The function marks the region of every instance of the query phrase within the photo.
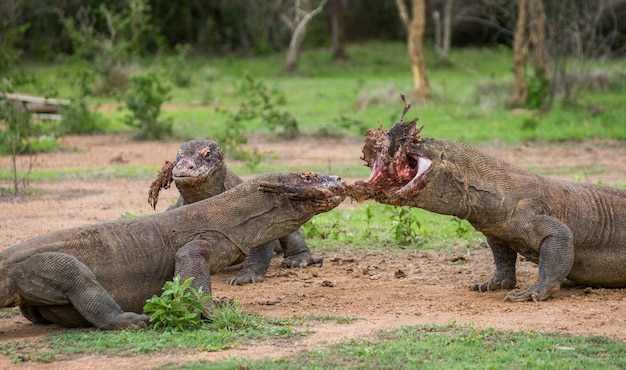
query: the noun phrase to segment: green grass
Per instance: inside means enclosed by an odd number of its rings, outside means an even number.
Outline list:
[[[247,74],[284,94],[286,101],[283,108],[297,118],[301,132],[308,134],[337,131],[337,122],[341,117],[360,122],[366,127],[376,127],[380,121],[387,128],[399,118],[402,107],[399,94],[404,93],[410,97],[412,84],[405,43],[369,43],[348,45],[347,52],[351,59],[347,62],[332,62],[327,49],[305,51],[301,57],[298,75],[285,77],[280,74],[283,58],[282,54],[242,58],[233,56],[218,59],[190,57],[187,62],[188,71],[194,76],[191,85],[183,88],[172,85],[171,99],[163,114],[174,119],[174,136],[180,140],[202,137],[210,138],[229,123],[229,112],[235,111],[242,102],[236,90]],[[452,65],[439,66],[432,50],[427,50],[427,62],[434,100],[426,104],[416,104],[408,116],[419,116],[426,136],[454,139],[470,143],[494,142],[512,144],[531,140],[545,142],[577,141],[592,138],[608,138],[626,140],[626,132],[622,123],[626,121],[626,77],[619,73],[620,60],[599,61],[592,69],[605,71],[611,78],[610,88],[605,91],[584,91],[579,94],[577,106],[563,106],[558,97],[549,112],[541,114],[528,111],[511,111],[504,106],[513,89],[512,55],[509,49],[462,48],[452,50]],[[40,94],[53,85],[60,97],[73,96],[77,70],[85,68],[84,64],[71,62],[57,65],[28,64],[26,69],[42,82],[24,87],[25,92]],[[122,110],[106,110],[103,115],[111,121],[109,131],[128,131],[121,118],[129,112]],[[152,59],[139,64],[138,70],[155,70],[166,76],[162,69],[163,61]],[[234,123],[245,125],[247,132],[268,132],[261,121]],[[114,103],[115,99],[108,97],[89,98],[94,103]],[[342,135],[362,135],[354,130],[339,129]]]
[[[18,308],[0,308],[0,319],[12,318],[21,314]]]
[[[209,367],[213,369],[324,369],[347,368],[372,369],[454,368],[473,369],[524,368],[553,368],[618,369],[626,367],[626,343],[598,336],[587,337],[532,331],[511,332],[492,329],[478,329],[473,326],[452,323],[444,326],[431,324],[405,327],[379,332],[373,339],[349,339],[340,343],[300,352],[288,357],[253,361],[242,358],[231,358],[226,361],[209,363],[204,361],[164,366],[169,369],[200,369]],[[12,362],[53,362],[59,357],[90,353],[120,356],[172,351],[195,353],[201,351],[218,351],[243,345],[254,339],[255,345],[293,339],[307,334],[300,329],[305,323],[334,321],[338,324],[348,324],[359,320],[355,318],[313,315],[283,319],[268,319],[253,315],[239,313],[236,317],[204,324],[200,329],[183,331],[158,331],[152,330],[108,331],[80,329],[51,334],[35,341],[16,340],[0,343],[0,353],[9,357]]]
[[[433,213],[421,209],[404,207],[406,212],[405,221],[411,221],[407,231],[398,236],[394,231],[396,220],[401,208],[375,203],[367,203],[355,209],[336,209],[330,212],[317,215],[300,228],[309,243],[314,249],[330,251],[351,249],[381,250],[385,249],[396,250],[430,250],[445,249],[450,251],[455,250],[466,250],[484,246],[484,237],[478,232],[465,220]]]
[[[620,369],[626,367],[626,344],[602,337],[585,337],[533,332],[511,332],[488,329],[481,330],[469,325],[450,324],[445,326],[425,325],[406,327],[380,332],[377,339],[351,339],[330,347],[300,352],[291,357],[253,361],[240,358],[217,363],[203,361],[166,367],[170,369],[201,369],[209,367],[213,369],[341,369],[347,368],[370,369],[490,369],[540,368],[559,369]]]
[[[0,343],[0,354],[7,355],[13,363],[27,362],[53,362],[60,356],[68,356],[87,353],[94,353],[115,356],[126,356],[158,352],[177,351],[192,353],[203,351],[217,351],[239,346],[252,340],[257,341],[283,340],[300,337],[306,334],[306,329],[301,329],[305,323],[326,322],[332,321],[342,324],[353,322],[358,319],[340,316],[328,316],[310,315],[306,317],[295,316],[283,319],[266,318],[242,312],[239,304],[230,307],[217,309],[213,321],[205,321],[200,328],[193,330],[129,330],[107,331],[92,329],[77,329],[51,334],[36,340],[13,340]]]
[[[30,181],[55,180],[77,178],[87,180],[94,180],[106,178],[152,178],[161,168],[157,166],[107,166],[105,167],[78,169],[66,169],[34,170],[27,175]],[[11,180],[13,177],[12,171],[8,169],[0,169],[0,180]],[[18,170],[18,178],[22,178],[26,172]]]

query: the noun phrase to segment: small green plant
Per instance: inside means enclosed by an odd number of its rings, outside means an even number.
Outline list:
[[[276,90],[270,90],[264,83],[246,75],[238,89],[238,93],[242,100],[239,109],[233,113],[229,113],[229,121],[224,130],[215,134],[215,138],[226,152],[238,159],[243,160],[253,170],[262,160],[262,155],[241,148],[247,141],[247,131],[246,122],[259,121],[273,132],[277,132],[278,136],[285,139],[292,139],[299,135],[298,122],[289,112],[280,110],[277,106],[285,104],[284,95]]]
[[[12,92],[12,82],[7,78],[0,78],[0,154],[7,154],[11,156],[11,169],[13,188],[13,193],[18,194],[21,183],[24,190],[29,188],[29,174],[31,173],[33,162],[33,152],[32,137],[37,135],[39,128],[33,124],[29,113],[21,109],[11,101],[7,99],[7,94]],[[28,168],[21,176],[18,167],[18,154],[29,154],[28,159]]]
[[[97,111],[97,107],[90,109],[88,104],[86,98],[90,93],[91,89],[91,84],[94,78],[94,74],[87,71],[83,71],[79,79],[79,92],[75,98],[71,99],[70,104],[63,108],[63,114],[59,126],[62,134],[82,134],[103,133],[106,125],[106,121],[102,115]]]
[[[0,309],[0,319],[12,318],[13,317],[20,315],[20,311],[16,308],[4,308]]]
[[[189,57],[192,50],[192,46],[188,44],[180,44],[175,46],[175,55],[168,60],[167,67],[168,75],[170,79],[176,86],[185,88],[190,86],[192,81],[192,73],[188,67]]]
[[[29,356],[24,354],[20,352],[25,346],[25,341],[8,341],[0,344],[0,353],[4,355],[9,357],[10,361],[15,364],[24,362],[29,360]]]
[[[526,117],[528,118],[524,118],[521,125],[521,129],[524,131],[536,131],[536,130],[539,125],[539,120],[533,117]]]
[[[373,207],[371,203],[368,203],[362,207],[364,211],[365,215],[366,227],[364,233],[366,238],[370,238],[372,235],[372,220],[374,216],[374,211]]]
[[[328,219],[327,222],[320,223],[314,218],[302,225],[300,230],[306,238],[318,238],[322,240],[337,241],[343,242],[350,239],[350,235],[344,227],[345,223],[341,220],[335,219]]]
[[[181,285],[179,274],[171,280],[165,283],[161,297],[155,296],[147,300],[144,306],[144,312],[150,315],[150,324],[153,329],[165,329],[182,330],[198,328],[202,322],[202,316],[205,311],[202,302],[213,299],[212,297],[204,295],[201,287],[197,290],[190,286],[194,277],[185,280]]]
[[[549,107],[550,103],[551,96],[550,87],[550,83],[548,79],[537,74],[536,75],[529,77],[527,82],[528,84],[528,95],[526,103],[527,107],[533,109],[545,109]]]
[[[351,117],[342,114],[334,120],[336,127],[352,132],[359,134],[365,134],[369,127],[364,121]]]
[[[159,140],[172,133],[172,122],[171,118],[163,120],[159,119],[161,112],[161,106],[169,97],[170,87],[162,82],[155,72],[151,72],[143,76],[135,76],[132,78],[133,86],[124,96],[124,100],[127,108],[132,113],[126,117],[125,123],[132,127],[138,128],[139,132],[136,136],[137,139],[144,140]]]
[[[252,120],[259,119],[263,124],[280,137],[286,139],[292,139],[299,135],[298,123],[296,119],[288,112],[278,108],[286,103],[285,95],[279,90],[268,88],[265,83],[246,74],[243,81],[239,87],[238,92],[243,100],[239,110],[236,115],[237,121]]]
[[[450,220],[456,227],[455,228],[455,234],[460,238],[466,237],[467,235],[471,233],[473,229],[469,223],[457,217],[451,217]]]
[[[421,225],[418,219],[411,211],[410,207],[390,207],[389,210],[391,213],[390,219],[391,223],[391,232],[395,241],[400,243],[407,244],[417,241],[419,232]]]
[[[309,239],[314,237],[321,238],[322,238],[323,232],[319,226],[315,218],[312,218],[300,227],[300,231],[301,231],[305,239]]]
[[[233,331],[244,330],[252,328],[256,328],[257,329],[262,326],[255,316],[243,313],[241,305],[237,302],[229,301],[227,300],[223,302],[220,302],[216,308],[212,311],[209,326],[213,330],[218,330],[223,329]]]

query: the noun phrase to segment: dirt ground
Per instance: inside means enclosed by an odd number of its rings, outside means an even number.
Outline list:
[[[84,369],[129,368],[148,368],[196,360],[216,360],[230,357],[262,358],[287,356],[297,351],[327,346],[349,338],[373,336],[378,330],[425,323],[473,323],[479,328],[551,331],[583,335],[601,335],[626,341],[626,289],[563,288],[550,300],[537,303],[503,303],[505,292],[477,293],[469,291],[468,286],[489,279],[493,271],[493,260],[487,247],[467,252],[356,252],[347,247],[331,253],[316,253],[324,256],[324,266],[297,270],[279,268],[281,257],[275,257],[263,283],[236,287],[227,286],[224,282],[236,272],[222,272],[213,278],[214,296],[236,298],[241,302],[245,311],[266,316],[284,317],[310,314],[358,317],[357,321],[348,324],[320,323],[308,328],[310,333],[302,338],[261,345],[245,345],[224,351],[189,354],[176,352],[127,357],[85,355],[59,360],[49,364],[26,363],[17,365],[11,363],[7,356],[0,355],[0,368]],[[163,211],[176,196],[175,190],[162,191],[156,212],[147,204],[147,192],[151,179],[116,179],[106,171],[95,174],[71,176],[58,181],[31,182],[30,186],[41,190],[40,196],[0,197],[0,249],[46,232],[69,227],[117,219],[127,212],[146,214]],[[626,146],[618,143],[587,142],[578,144],[544,146],[484,147],[480,149],[516,164],[562,178],[610,184],[626,184]],[[123,136],[64,137],[63,143],[76,151],[41,155],[36,158],[34,169],[84,169],[105,166],[161,165],[167,159],[173,160],[180,142],[133,142]],[[327,164],[330,172],[340,175],[334,168],[359,162],[362,141],[357,139],[317,140],[304,138],[290,142],[272,142],[261,139],[253,140],[250,145],[267,154],[270,161],[299,166],[304,170],[321,162]],[[47,333],[65,330],[56,326],[36,326],[19,316],[0,320],[0,342],[11,340],[33,340]],[[530,262],[518,260],[518,287],[526,287],[536,279],[537,267]],[[11,168],[10,158],[0,156],[0,168]],[[467,259],[465,264],[452,263],[460,255]],[[339,207],[355,207],[359,205],[346,202]],[[0,182],[0,187],[11,187],[9,182]]]

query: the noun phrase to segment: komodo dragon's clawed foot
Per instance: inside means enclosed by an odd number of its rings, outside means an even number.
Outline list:
[[[263,282],[264,278],[264,273],[262,272],[247,271],[241,270],[239,274],[235,277],[227,280],[227,283],[232,286],[238,286]]]
[[[549,297],[554,293],[560,289],[560,284],[558,284],[553,287],[548,289],[539,287],[536,284],[520,292],[519,290],[512,291],[507,294],[504,299],[504,302],[514,302],[531,301],[536,302],[540,301],[545,300]]]
[[[510,278],[498,279],[493,278],[486,283],[482,284],[476,284],[469,288],[473,291],[483,292],[487,292],[499,290],[509,290],[514,288],[516,284],[516,280],[508,279]]]
[[[514,291],[509,293],[504,297],[503,301],[506,302],[517,302],[530,301],[537,302],[538,300],[538,292],[524,291],[520,292],[518,291]]]
[[[149,315],[133,313],[134,312],[125,312],[116,316],[111,322],[97,323],[95,324],[101,329],[109,329],[113,330],[126,329],[138,329],[147,328],[149,324],[150,319]]]
[[[303,268],[308,266],[317,265],[320,267],[323,265],[323,257],[316,258],[312,256],[310,252],[306,251],[298,254],[285,257],[281,263],[281,267],[290,268]]]

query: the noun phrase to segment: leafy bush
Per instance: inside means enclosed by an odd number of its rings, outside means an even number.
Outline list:
[[[125,123],[132,127],[138,128],[139,132],[136,136],[137,139],[147,140],[151,139],[158,140],[162,139],[166,136],[171,134],[172,130],[172,123],[171,119],[159,120],[161,110],[161,106],[169,97],[170,87],[164,84],[155,72],[151,72],[144,76],[135,76],[132,78],[133,88],[124,95],[124,99],[127,109],[131,110],[131,115],[127,116]]]
[[[391,214],[390,218],[391,222],[391,232],[395,241],[401,243],[408,244],[417,241],[419,234],[419,229],[421,225],[418,218],[412,213],[410,207],[392,207],[388,209]]]
[[[276,133],[280,138],[291,139],[299,135],[297,120],[287,111],[280,110],[277,106],[285,104],[284,95],[276,90],[272,91],[263,83],[246,74],[237,91],[242,100],[239,110],[234,113],[230,113],[229,123],[224,130],[217,133],[215,138],[226,152],[232,155],[237,159],[244,160],[250,168],[254,168],[259,164],[262,158],[258,153],[245,150],[240,147],[247,142],[247,129],[243,123],[258,120],[271,131]]]
[[[9,3],[4,6],[0,6],[0,12],[5,13],[0,20],[0,73],[4,73],[10,71],[14,66],[16,61],[18,61],[22,52],[17,45],[24,39],[24,35],[30,24],[20,24],[18,20],[20,11]]]
[[[182,45],[176,45],[175,49],[176,55],[169,59],[167,69],[169,78],[177,87],[190,87],[192,79],[192,74],[188,66],[189,60],[189,56],[192,50],[191,46],[187,44]]]
[[[297,120],[289,112],[279,109],[278,107],[285,104],[285,96],[279,91],[275,90],[271,90],[261,81],[257,80],[246,74],[238,92],[243,100],[240,108],[233,118],[236,122],[253,120],[258,119],[273,132],[277,133],[280,138],[291,139],[299,135],[299,132]]]
[[[539,74],[535,74],[534,76],[529,77],[527,82],[528,86],[528,95],[526,103],[526,106],[531,109],[544,109],[548,108],[551,101],[550,83],[548,79],[544,77]]]
[[[85,97],[90,93],[90,83],[94,75],[86,71],[81,76],[79,83],[79,94],[71,100],[69,105],[63,108],[63,114],[59,126],[62,134],[85,134],[100,133],[104,132],[107,122],[103,116],[95,109],[90,109]]]
[[[26,153],[30,149],[29,142],[29,138],[36,128],[33,124],[29,113],[17,107],[10,101],[4,99],[0,93],[0,121],[2,125],[0,132],[0,153],[5,155],[7,154],[16,155]]]
[[[204,295],[201,288],[197,290],[191,287],[193,277],[186,280],[180,285],[180,276],[178,275],[171,281],[166,282],[161,296],[154,296],[146,301],[144,308],[144,312],[150,315],[150,324],[155,329],[166,329],[181,330],[198,328],[202,322],[202,316],[204,309],[202,302],[213,299],[212,297]]]
[[[89,5],[83,6],[74,14],[70,17],[66,17],[61,11],[57,10],[64,30],[71,41],[74,57],[80,60],[91,60],[93,70],[97,72],[100,78],[99,83],[93,91],[98,94],[108,94],[115,91],[123,91],[128,85],[128,66],[153,46],[161,44],[161,37],[151,21],[151,9],[148,0],[129,0],[124,2],[126,6],[118,11],[111,11],[104,2],[96,9],[92,9]],[[99,28],[100,24],[106,24],[106,31]]]

